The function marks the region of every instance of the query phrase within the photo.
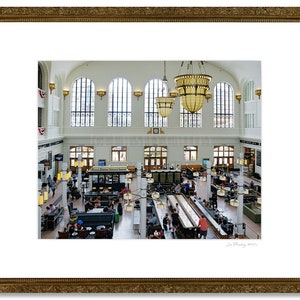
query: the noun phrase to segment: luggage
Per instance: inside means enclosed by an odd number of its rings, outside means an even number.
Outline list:
[[[117,223],[119,222],[119,214],[116,210],[114,217],[114,222]]]

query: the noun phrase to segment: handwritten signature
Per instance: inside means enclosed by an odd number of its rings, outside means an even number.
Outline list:
[[[228,242],[226,246],[227,247],[239,247],[243,248],[248,247],[258,246],[258,244],[254,242],[242,242],[236,241],[234,242]]]

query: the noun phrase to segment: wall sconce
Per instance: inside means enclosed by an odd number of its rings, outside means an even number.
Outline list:
[[[69,90],[63,90],[63,94],[64,98],[69,95]]]
[[[106,95],[106,91],[104,90],[98,90],[97,93],[98,97],[99,95],[101,100],[102,100],[102,97]]]
[[[174,91],[172,91],[169,93],[170,97],[174,98],[178,97],[178,92]]]
[[[137,98],[138,101],[140,96],[141,97],[143,94],[144,93],[140,90],[135,90],[134,92],[134,96],[138,97]]]
[[[261,89],[256,89],[255,91],[255,95],[257,95],[260,100],[261,93]]]
[[[235,96],[236,100],[238,100],[240,104],[240,102],[241,98],[242,100],[242,95],[240,94],[236,94]]]
[[[205,97],[208,103],[208,100],[213,96],[209,93],[207,93],[206,92]]]
[[[52,94],[52,92],[55,88],[55,83],[49,83],[50,94]]]

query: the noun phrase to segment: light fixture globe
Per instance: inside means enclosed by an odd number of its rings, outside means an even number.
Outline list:
[[[152,192],[151,197],[153,198],[151,199],[158,200],[160,197],[160,193],[158,192]]]
[[[127,201],[130,201],[132,198],[132,194],[130,193],[126,193],[123,195],[123,199]]]
[[[209,84],[212,78],[210,75],[202,74],[185,74],[174,77],[174,80],[176,84],[176,88],[178,92],[181,99],[181,103],[184,109],[192,113],[194,113],[198,111],[202,108],[204,101],[206,98],[207,91],[209,90]]]
[[[176,98],[168,97],[157,97],[156,100],[156,104],[157,110],[161,117],[168,117],[171,113],[174,105],[175,99]]]

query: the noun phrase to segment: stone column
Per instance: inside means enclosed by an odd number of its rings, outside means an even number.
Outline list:
[[[141,190],[140,197],[141,195],[140,206],[140,238],[142,239],[146,239],[146,216],[147,198],[147,179],[145,178],[141,178]]]
[[[66,178],[67,170],[67,163],[63,163],[62,166],[62,204],[64,208],[65,211],[68,211],[67,200],[67,182]]]
[[[211,196],[211,162],[209,161],[208,160],[206,165],[207,171],[207,196],[206,201],[208,201]]]
[[[240,152],[240,173],[237,179],[238,189],[237,194],[238,192],[238,204],[239,202],[237,209],[237,231],[238,235],[244,235],[243,224],[243,203],[244,187],[243,168],[244,161],[242,152],[241,154]]]
[[[82,166],[81,168],[82,161],[82,157],[80,153],[78,156],[78,170],[77,174],[78,172],[77,177],[78,177],[77,180],[77,186],[79,190],[80,191],[81,191],[82,185]]]

